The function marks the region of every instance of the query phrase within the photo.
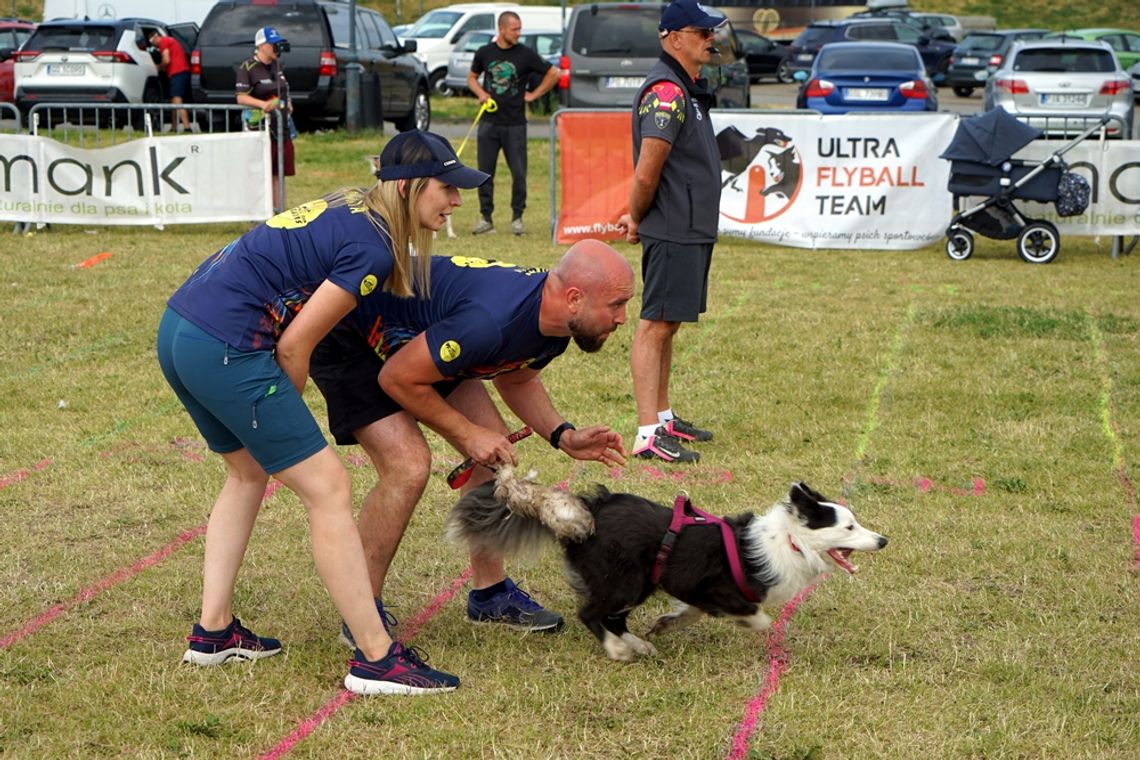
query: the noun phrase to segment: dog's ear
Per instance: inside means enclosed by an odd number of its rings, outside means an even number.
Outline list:
[[[792,509],[809,529],[815,529],[835,524],[836,520],[836,514],[833,507],[824,503],[827,499],[803,482],[793,483],[789,492],[788,499]]]

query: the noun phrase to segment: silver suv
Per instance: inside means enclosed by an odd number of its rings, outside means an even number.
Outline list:
[[[1121,67],[1108,44],[1098,41],[1086,41],[1067,38],[1043,41],[1017,42],[995,73],[985,83],[984,110],[1000,107],[1043,131],[1050,137],[1074,137],[1105,116],[1113,117],[1107,126],[1108,137],[1130,139],[1133,133],[1133,91],[1130,77]]]

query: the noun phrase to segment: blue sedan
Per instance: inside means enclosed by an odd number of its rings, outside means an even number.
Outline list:
[[[922,59],[914,47],[896,43],[844,42],[824,45],[814,60],[810,73],[805,77],[802,73],[797,76],[805,80],[797,97],[797,107],[816,110],[825,114],[841,114],[856,111],[936,111],[938,107],[936,89],[926,74]]]

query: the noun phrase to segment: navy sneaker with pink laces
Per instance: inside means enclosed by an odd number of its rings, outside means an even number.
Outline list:
[[[663,425],[668,434],[684,441],[688,441],[707,442],[713,440],[713,433],[707,430],[701,429],[689,422],[678,417],[674,417]]]
[[[665,426],[659,426],[643,445],[635,446],[632,454],[638,458],[651,459],[672,463],[695,463],[699,461],[701,454],[683,447],[678,437],[669,434]]]
[[[350,670],[344,681],[344,687],[355,694],[364,695],[390,694],[401,695],[422,695],[455,690],[461,683],[457,676],[432,668],[426,664],[427,654],[395,640],[384,658],[376,661],[368,661],[360,649],[355,650],[354,659],[349,662]]]
[[[278,654],[282,648],[280,641],[272,638],[260,637],[241,624],[240,620],[234,617],[226,628],[219,631],[208,631],[198,624],[193,624],[192,633],[188,638],[189,646],[183,657],[183,662],[199,665],[216,665],[235,657],[248,660],[260,659]]]

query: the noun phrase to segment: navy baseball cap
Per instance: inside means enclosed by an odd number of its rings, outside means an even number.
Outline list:
[[[706,7],[694,0],[674,0],[665,7],[662,13],[659,26],[659,31],[666,32],[678,31],[687,27],[699,29],[714,29],[724,24],[727,19],[722,16],[714,16],[708,13]]]
[[[380,168],[376,176],[383,181],[429,177],[434,177],[444,182],[463,189],[478,188],[490,179],[490,175],[462,164],[449,142],[438,134],[416,130],[410,130],[394,136],[384,148],[380,156]],[[403,157],[413,146],[422,146],[429,151],[431,159],[409,163]]]
[[[258,30],[255,35],[255,46],[259,46],[262,44],[275,44],[287,41],[273,28],[265,27]]]

